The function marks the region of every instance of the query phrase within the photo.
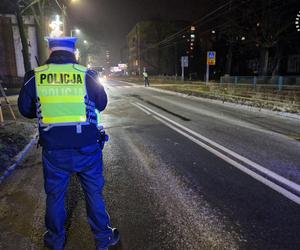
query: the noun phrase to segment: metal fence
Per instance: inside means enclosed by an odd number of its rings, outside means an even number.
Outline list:
[[[288,87],[296,88],[300,88],[300,76],[224,76],[220,78],[220,84],[233,84],[246,85],[250,85],[254,87],[259,86],[263,86],[277,88],[278,90],[282,90],[285,88],[290,88]]]
[[[216,82],[221,84],[229,84],[233,86],[237,85],[238,86],[248,86],[255,89],[261,87],[276,89],[280,91],[290,89],[295,89],[300,90],[300,75],[296,76],[224,76],[220,78],[220,81],[211,81]],[[164,83],[168,82],[168,81],[176,83],[197,83],[197,84],[201,83],[205,84],[202,80],[187,80],[182,82],[180,76],[168,75],[151,75],[150,80],[160,81]],[[141,76],[140,78],[141,82],[143,79]]]

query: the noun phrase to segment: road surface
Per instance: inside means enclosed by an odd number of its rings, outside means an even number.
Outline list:
[[[300,153],[300,120],[253,111],[237,106],[224,104],[220,102],[188,98],[118,81],[106,81],[105,86],[109,94],[109,105],[103,116],[106,130],[110,137],[104,151],[106,185],[105,190],[106,203],[113,225],[121,231],[122,242],[115,249],[273,249],[300,249]],[[24,164],[1,186],[0,197],[0,249],[43,249],[42,235],[44,231],[43,223],[45,195],[43,189],[40,149],[34,149]],[[94,249],[93,238],[86,220],[83,196],[75,176],[71,182],[68,199],[67,199],[69,218],[67,222],[68,238],[66,249]]]

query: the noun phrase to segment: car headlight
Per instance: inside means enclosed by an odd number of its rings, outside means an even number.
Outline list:
[[[106,82],[107,78],[106,76],[100,76],[99,75],[98,80],[100,83]]]

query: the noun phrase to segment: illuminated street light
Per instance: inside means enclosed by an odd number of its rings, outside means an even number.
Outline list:
[[[56,19],[52,21],[49,25],[50,29],[51,29],[50,36],[51,37],[61,37],[63,33],[62,28],[63,23],[60,19],[60,16],[58,15],[56,15]]]
[[[214,34],[217,32],[214,30],[212,30],[211,33]]]
[[[295,22],[296,28],[298,33],[299,31],[300,33],[300,11],[299,11],[296,17]]]
[[[63,18],[62,23],[63,28],[62,31],[63,35],[66,35],[67,31],[66,33],[66,26],[67,10],[67,6],[63,3],[64,4],[60,4],[60,2],[56,0],[56,3],[61,10],[62,12],[62,20]],[[74,4],[81,1],[77,0],[70,0],[71,3]]]
[[[243,41],[246,39],[244,36],[240,39]]]
[[[86,45],[89,43],[87,42],[89,41],[85,40],[82,42]]]

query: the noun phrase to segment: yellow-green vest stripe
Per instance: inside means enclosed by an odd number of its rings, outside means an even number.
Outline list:
[[[45,96],[41,96],[40,98],[40,102],[45,103],[59,103],[61,101],[61,97],[60,96],[54,97]],[[82,97],[80,96],[66,96],[64,99],[64,103],[80,103],[82,101]]]
[[[84,99],[87,94],[86,91],[85,77],[87,69],[83,66],[71,64],[50,64],[48,65],[42,66],[35,69],[35,73],[37,96],[41,105],[40,109],[42,117],[40,122],[45,125],[65,123],[82,123],[86,122],[86,107]]]

